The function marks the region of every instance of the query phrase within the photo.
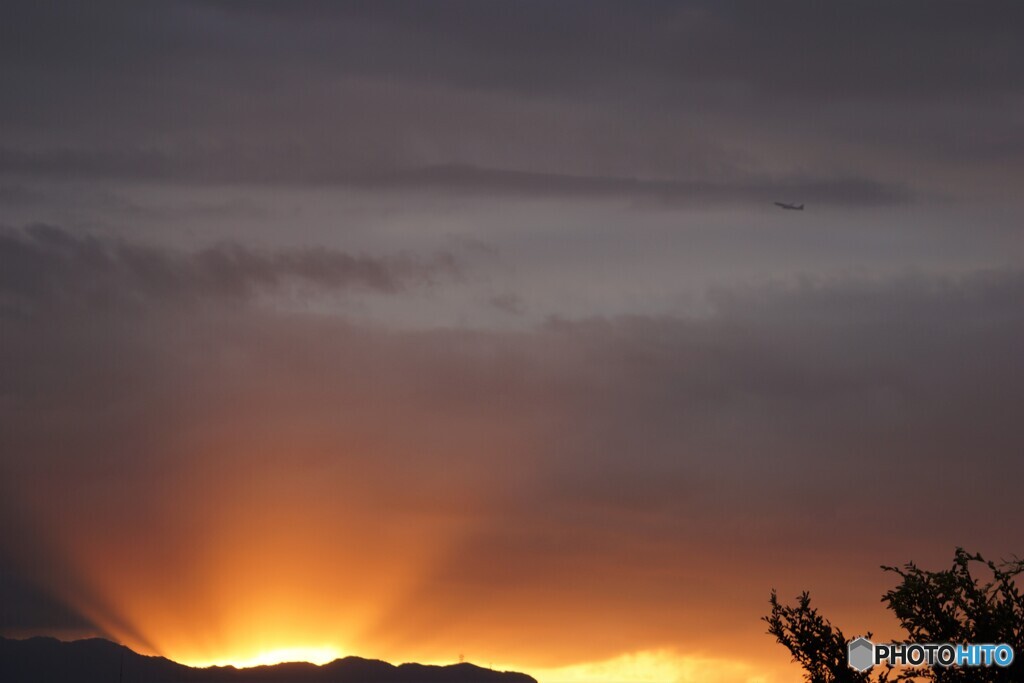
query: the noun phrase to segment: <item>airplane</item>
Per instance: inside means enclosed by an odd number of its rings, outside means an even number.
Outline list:
[[[774,204],[785,210],[804,210],[804,204],[797,205],[789,203],[775,201]]]

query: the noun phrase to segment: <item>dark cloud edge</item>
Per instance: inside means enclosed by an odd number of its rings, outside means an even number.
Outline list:
[[[77,233],[56,226],[36,223],[19,229],[0,226],[0,312],[8,314],[40,307],[66,306],[78,303],[90,308],[100,304],[111,308],[158,303],[193,303],[208,300],[246,301],[265,291],[272,292],[294,285],[325,291],[367,291],[391,295],[463,277],[463,263],[446,251],[425,259],[407,254],[377,257],[318,247],[299,249],[257,250],[234,243],[223,243],[190,252]]]
[[[381,192],[430,192],[567,199],[629,198],[667,205],[703,205],[757,203],[795,197],[810,203],[851,207],[899,205],[913,202],[918,198],[911,186],[855,176],[813,178],[798,176],[774,177],[752,174],[724,180],[655,179],[626,176],[558,173],[460,164],[441,164],[359,170],[323,167],[322,163],[311,160],[310,166],[289,171],[269,164],[234,168],[230,160],[203,157],[183,158],[152,151],[111,152],[69,149],[26,151],[0,147],[0,176],[65,180],[124,180],[166,182],[178,184],[247,184],[291,186],[331,186]]]

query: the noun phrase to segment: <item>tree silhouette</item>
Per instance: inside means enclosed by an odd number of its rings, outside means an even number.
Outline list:
[[[869,683],[872,679],[868,672],[857,672],[847,665],[847,639],[843,632],[819,614],[816,608],[811,607],[809,592],[804,592],[798,597],[796,606],[787,606],[779,603],[776,591],[772,590],[770,598],[771,614],[763,618],[769,625],[768,633],[772,635],[791,652],[794,660],[804,668],[806,682],[811,683]],[[877,681],[888,681],[888,671],[883,671]]]
[[[1024,683],[1024,598],[1016,584],[1016,577],[1024,571],[1024,561],[1017,559],[996,563],[957,548],[951,569],[934,572],[923,570],[911,562],[901,568],[882,566],[883,571],[896,573],[901,579],[899,585],[884,594],[882,600],[895,615],[907,635],[906,643],[945,643],[960,644],[1005,643],[1014,647],[1015,657],[1010,667],[925,667],[896,670],[887,668],[858,673],[847,666],[847,637],[810,606],[809,592],[801,593],[794,607],[781,604],[774,589],[770,595],[771,613],[762,619],[769,625],[768,632],[790,651],[794,660],[804,668],[807,683],[862,683],[894,681],[933,681],[937,683]],[[972,565],[991,575],[984,583],[972,573]]]

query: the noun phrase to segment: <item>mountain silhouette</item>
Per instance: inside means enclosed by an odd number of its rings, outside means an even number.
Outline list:
[[[125,647],[103,639],[93,639],[65,642],[51,638],[37,637],[24,640],[0,638],[0,681],[7,683],[538,683],[531,676],[514,672],[500,672],[466,663],[443,666],[412,664],[393,665],[386,662],[347,656],[321,666],[303,662],[297,662],[240,669],[230,666],[192,668],[164,658],[141,655]]]

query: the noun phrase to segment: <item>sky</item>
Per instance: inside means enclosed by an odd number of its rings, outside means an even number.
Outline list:
[[[1024,462],[1024,79],[1024,5],[1008,2],[574,2],[253,2],[49,3],[8,0],[0,16],[0,635],[106,636],[140,651],[198,665],[363,656],[395,661],[459,661],[529,672],[543,683],[790,683],[801,673],[761,623],[773,587],[785,598],[806,590],[845,633],[898,633],[879,599],[893,581],[877,567],[915,561],[934,570],[948,566],[958,545],[994,558],[1024,554],[1019,504]],[[780,210],[773,201],[805,203],[804,212]]]

